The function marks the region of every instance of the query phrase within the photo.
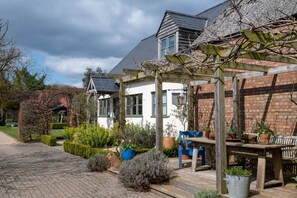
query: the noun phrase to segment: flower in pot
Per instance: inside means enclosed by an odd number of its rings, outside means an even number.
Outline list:
[[[175,128],[174,130],[175,126],[175,125],[168,123],[166,124],[166,128],[163,132],[163,147],[166,148],[171,148],[175,146],[176,144],[176,136],[177,134]]]
[[[135,154],[136,145],[131,143],[123,143],[121,146],[122,152],[121,150],[122,154],[122,158],[125,160],[129,160],[133,158]]]
[[[243,169],[242,167],[236,166],[225,170],[224,173],[226,177],[226,181],[229,195],[230,198],[247,198],[249,193],[250,185],[250,176],[252,175],[252,171],[251,170]]]
[[[210,128],[211,127],[205,126],[201,128],[203,129],[202,130],[205,138],[209,138],[210,136],[209,135],[211,131]]]
[[[265,145],[269,144],[270,136],[273,135],[274,135],[274,131],[269,128],[271,127],[264,122],[258,122],[257,120],[256,125],[256,127],[254,131],[256,133],[259,135],[260,141],[263,144],[267,144]]]
[[[230,129],[227,129],[226,135],[227,133],[227,139],[228,139],[231,140],[229,139],[233,140],[238,138],[238,134],[239,134],[237,130],[233,127],[228,128]]]

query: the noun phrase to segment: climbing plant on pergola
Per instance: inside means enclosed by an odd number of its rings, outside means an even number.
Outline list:
[[[297,51],[297,23],[293,20],[279,20],[263,26],[246,30],[242,30],[238,34],[221,39],[211,43],[202,43],[192,47],[193,53],[189,54],[183,53],[179,53],[172,55],[166,55],[166,61],[146,61],[141,63],[141,69],[138,70],[124,69],[125,75],[120,75],[114,76],[120,83],[120,102],[121,106],[120,117],[121,122],[125,120],[125,108],[124,104],[125,96],[125,83],[138,81],[151,80],[155,80],[156,102],[156,149],[162,151],[163,123],[162,116],[162,82],[181,82],[202,81],[215,84],[215,120],[216,142],[216,164],[217,188],[221,194],[226,192],[224,181],[223,171],[226,167],[225,119],[225,95],[224,86],[225,78],[232,78],[233,86],[233,102],[234,124],[240,132],[241,129],[239,111],[239,96],[238,79],[255,76],[284,73],[284,72],[297,71]],[[188,123],[190,127],[193,122],[193,113],[189,113]],[[193,112],[193,102],[189,100],[189,112]],[[124,130],[124,124],[120,122],[121,130]],[[190,90],[189,95],[194,94],[189,85]],[[191,100],[194,97],[187,97]]]

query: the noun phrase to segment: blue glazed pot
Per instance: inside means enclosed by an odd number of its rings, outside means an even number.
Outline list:
[[[135,151],[133,150],[122,150],[122,158],[125,160],[129,160],[133,158],[135,153]]]

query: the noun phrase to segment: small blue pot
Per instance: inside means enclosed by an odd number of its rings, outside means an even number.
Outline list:
[[[135,151],[133,150],[122,150],[122,158],[125,160],[129,160],[133,158],[135,154]]]

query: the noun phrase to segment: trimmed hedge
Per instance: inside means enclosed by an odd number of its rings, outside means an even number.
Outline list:
[[[164,148],[163,151],[164,155],[170,158],[177,157],[178,157],[178,148],[175,146],[171,148]],[[147,152],[151,150],[155,150],[155,148],[150,149],[148,148],[142,148],[140,149],[136,149],[135,151],[135,155],[137,155]]]
[[[50,123],[50,129],[63,129],[68,126],[67,125],[66,123],[65,123]]]
[[[50,146],[56,146],[57,142],[57,141],[56,137],[55,137],[51,135],[41,135],[41,141],[42,143],[47,145]]]
[[[91,148],[90,146],[81,144],[76,144],[74,143],[69,140],[65,140],[63,144],[64,150],[64,151],[72,154],[75,155],[82,157],[86,159],[88,159],[98,153],[101,154],[107,155],[109,153],[114,151],[109,150],[105,150],[98,148]]]

